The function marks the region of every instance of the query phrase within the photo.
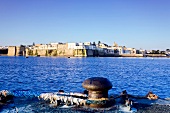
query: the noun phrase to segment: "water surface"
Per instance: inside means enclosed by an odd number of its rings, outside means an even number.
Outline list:
[[[84,88],[82,86],[82,82],[86,79],[90,77],[105,77],[109,79],[113,84],[113,88],[108,92],[111,94],[118,94],[122,91],[126,89],[129,94],[138,95],[146,95],[147,91],[152,91],[160,97],[163,98],[170,97],[170,59],[168,58],[108,58],[100,58],[96,57],[88,58],[67,58],[45,57],[31,57],[27,58],[21,57],[0,57],[0,90],[4,90],[4,89],[12,91],[24,90],[32,92],[55,92],[61,89],[65,90],[67,92],[83,92]]]

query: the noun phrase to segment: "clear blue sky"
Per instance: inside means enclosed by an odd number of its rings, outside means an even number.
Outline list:
[[[164,50],[170,47],[170,0],[0,0],[0,46],[18,45],[23,44],[41,43],[45,44],[52,42],[85,42],[89,41],[92,42],[96,42],[100,41],[111,45],[115,42],[122,46],[147,49],[159,49]]]

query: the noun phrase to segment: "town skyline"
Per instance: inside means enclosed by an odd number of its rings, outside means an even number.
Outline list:
[[[170,0],[145,0],[141,1],[131,0],[127,1],[123,0],[106,0],[108,1],[96,0],[89,1],[81,0],[83,1],[75,0],[70,1],[68,0],[53,0],[49,1],[45,0],[32,0],[27,1],[17,0],[1,0],[0,3],[0,46],[16,46],[21,44],[26,45],[32,44],[33,42],[45,44],[55,42],[95,42],[100,41],[109,45],[113,45],[113,41],[119,44],[117,45],[140,49],[140,48],[148,50],[165,50],[170,48],[170,45],[168,41],[170,34],[169,30],[170,28]]]
[[[9,47],[16,46],[16,47],[23,46],[27,47],[34,46],[39,45],[37,46],[42,45],[48,45],[46,46],[53,44],[51,45],[56,44],[74,44],[72,43],[77,44],[84,44],[82,45],[86,44],[84,45],[88,44],[86,43],[97,46],[98,45],[100,44],[98,43],[106,45],[108,47],[120,47],[129,48],[133,48],[139,50],[145,50],[149,52],[150,51],[167,51],[168,50],[169,52],[170,49],[169,48],[163,49],[165,50],[161,49],[150,49],[140,48],[130,47],[132,46],[129,47],[125,45],[121,45],[116,42],[114,42],[110,45],[104,42],[98,41],[97,42],[95,41],[92,42],[88,41],[86,42],[57,42],[43,43],[37,43],[33,42],[32,44],[26,44],[12,45],[7,45],[3,46],[5,45],[0,45],[0,49],[4,49],[3,48],[5,49]]]

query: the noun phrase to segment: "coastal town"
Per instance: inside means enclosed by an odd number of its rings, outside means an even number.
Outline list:
[[[57,43],[41,44],[37,44],[33,43],[32,45],[28,45],[12,46],[0,46],[0,56],[26,56],[24,57],[33,56],[45,56],[64,57],[166,57],[170,55],[170,49],[167,49],[163,51],[157,50],[151,50],[139,49],[131,48],[124,46],[119,46],[115,41],[112,46],[110,46],[107,44],[106,44],[99,41],[97,43],[93,42],[75,43],[63,43],[59,42]]]

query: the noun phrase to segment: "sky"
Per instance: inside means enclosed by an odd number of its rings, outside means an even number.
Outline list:
[[[157,49],[161,50],[170,49],[170,0],[0,0],[0,46],[4,46],[27,45],[33,44],[33,42],[37,44],[41,43],[44,44],[55,42],[94,42],[98,43],[98,41],[105,43],[111,46],[115,42],[120,46],[132,47],[138,49]]]

